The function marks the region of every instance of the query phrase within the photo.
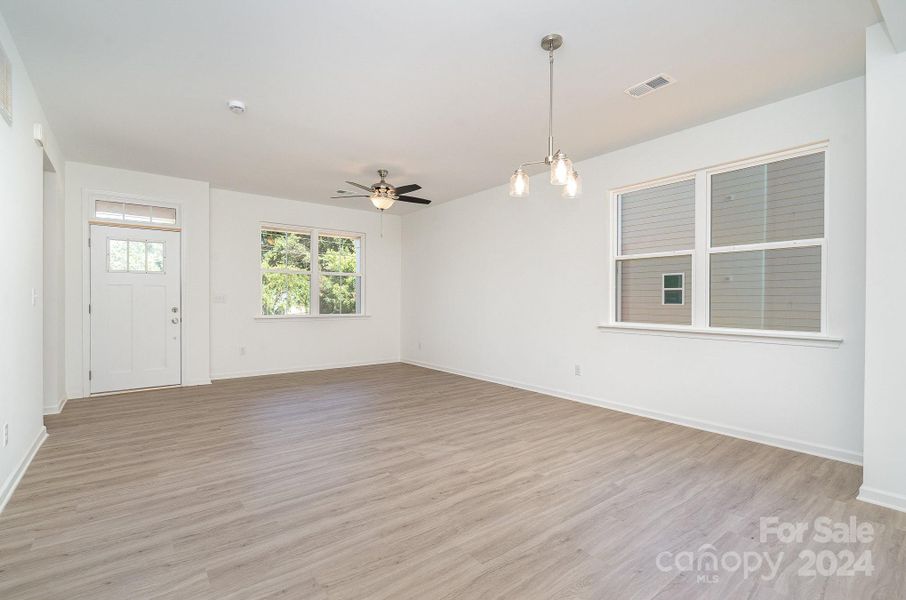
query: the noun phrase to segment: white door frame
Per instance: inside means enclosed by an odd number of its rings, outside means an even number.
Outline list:
[[[90,389],[89,372],[91,364],[91,337],[89,311],[91,288],[91,250],[89,246],[91,223],[94,217],[94,202],[99,199],[120,202],[131,202],[177,209],[177,226],[168,228],[179,230],[182,249],[180,259],[180,304],[181,318],[185,317],[186,263],[187,258],[185,232],[182,228],[182,207],[179,203],[142,195],[89,189],[82,189],[82,217],[81,221],[82,233],[82,328],[81,388],[83,397],[91,396]],[[185,385],[185,375],[187,367],[187,355],[185,347],[185,329],[183,325],[180,337],[180,359],[181,386]]]

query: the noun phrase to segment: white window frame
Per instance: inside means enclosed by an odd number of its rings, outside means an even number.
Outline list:
[[[612,239],[609,281],[611,307],[609,324],[616,326],[630,326],[638,324],[620,321],[620,312],[621,308],[619,296],[620,288],[616,280],[617,266],[618,262],[625,260],[687,256],[693,257],[691,261],[690,273],[692,278],[691,289],[693,299],[695,298],[696,274],[696,267],[694,257],[695,249],[656,252],[629,254],[622,254],[622,196],[628,193],[665,185],[687,181],[695,180],[695,173],[686,173],[613,190],[610,195],[612,229],[610,234]],[[658,327],[689,329],[693,327],[695,322],[693,314],[692,325],[682,325],[642,324]],[[698,190],[696,184],[696,208],[695,215],[697,232],[698,211],[697,204]],[[663,306],[663,289],[661,296]],[[695,304],[693,300],[693,312]]]
[[[828,199],[832,193],[829,184],[829,143],[824,141],[787,150],[688,172],[677,175],[610,190],[611,237],[608,279],[609,301],[610,309],[607,321],[599,325],[600,329],[659,334],[674,334],[687,337],[718,337],[734,338],[740,341],[754,341],[774,343],[801,343],[808,345],[837,347],[843,338],[831,337],[828,319],[828,246],[830,226]],[[729,246],[711,246],[711,177],[717,174],[818,153],[825,153],[824,190],[824,236],[820,238]],[[710,263],[712,254],[798,247],[821,247],[821,278],[820,331],[812,332],[716,327],[710,325]],[[694,250],[622,255],[621,250],[621,237],[622,194],[682,181],[695,179],[695,241]],[[691,277],[692,325],[673,325],[623,322],[619,320],[620,303],[618,282],[616,281],[617,265],[621,260],[687,255],[692,256]]]
[[[681,306],[685,305],[685,273],[662,273],[661,278],[661,294],[662,306]],[[679,291],[681,294],[681,303],[666,303],[665,297],[667,291]],[[676,276],[680,277],[681,284],[679,288],[673,287],[666,287],[664,281],[666,277],[671,277]]]
[[[299,319],[360,318],[367,317],[366,308],[365,246],[366,236],[365,232],[360,232],[262,222],[257,229],[257,259],[259,267],[258,277],[257,320],[290,320]],[[262,273],[277,273],[306,274],[310,276],[310,298],[309,313],[302,315],[265,315],[262,310],[263,284]],[[310,235],[311,262],[309,271],[303,271],[292,269],[264,269],[261,265],[261,234],[264,230]],[[320,314],[320,279],[321,275],[359,276],[360,287],[358,312],[342,314]],[[318,241],[321,236],[328,237],[345,237],[359,240],[358,272],[353,273],[321,272],[318,257]]]

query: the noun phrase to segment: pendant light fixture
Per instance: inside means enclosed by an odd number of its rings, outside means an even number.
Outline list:
[[[544,160],[522,163],[510,178],[510,197],[525,197],[529,195],[529,178],[523,167],[545,163],[550,166],[550,184],[564,186],[562,196],[566,198],[574,198],[579,195],[581,186],[578,173],[574,170],[572,162],[561,149],[554,152],[553,135],[553,79],[554,51],[561,47],[564,39],[558,34],[551,34],[544,37],[541,42],[541,47],[549,53],[549,120],[548,153]]]

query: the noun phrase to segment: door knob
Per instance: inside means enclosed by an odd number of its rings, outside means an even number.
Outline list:
[[[178,312],[178,308],[177,306],[173,306],[171,309],[171,312],[176,313]]]
[[[171,319],[171,323],[175,324],[179,324],[179,318],[174,317],[174,318]]]

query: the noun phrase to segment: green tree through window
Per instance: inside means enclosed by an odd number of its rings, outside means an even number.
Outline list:
[[[311,314],[313,295],[317,295],[316,313],[323,315],[359,314],[362,304],[361,237],[353,234],[321,234],[315,230],[310,233],[266,229],[261,229],[261,252],[262,314],[269,316],[286,316]],[[312,251],[316,248],[317,256],[313,257]]]

